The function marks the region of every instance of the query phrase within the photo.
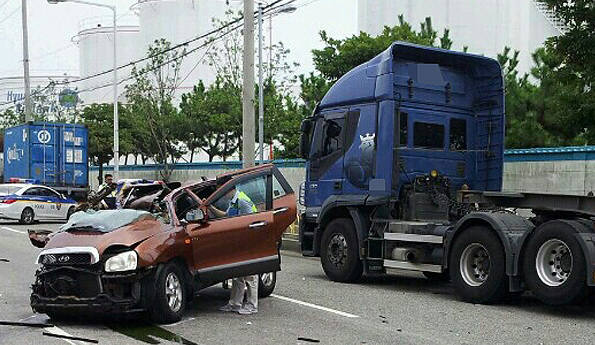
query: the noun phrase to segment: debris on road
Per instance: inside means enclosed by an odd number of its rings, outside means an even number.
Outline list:
[[[314,343],[320,343],[320,340],[316,339],[309,338],[303,337],[298,337],[297,341],[302,341]]]
[[[0,262],[8,262],[6,263],[10,262],[10,260],[5,258],[0,258]]]
[[[34,322],[28,322],[10,321],[0,320],[0,325],[13,326],[34,327],[38,328],[53,327],[53,325],[48,323]]]
[[[96,344],[100,342],[98,340],[80,337],[70,336],[59,334],[48,332],[43,332],[42,334],[46,336],[59,338],[76,341],[81,341],[90,343],[94,343]]]

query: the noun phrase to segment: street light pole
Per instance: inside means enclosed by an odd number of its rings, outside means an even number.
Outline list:
[[[117,58],[117,21],[117,15],[116,6],[108,5],[80,0],[47,0],[49,4],[54,4],[68,2],[100,7],[107,8],[113,12],[113,108],[114,144],[113,143],[114,163],[114,178],[117,178],[119,171],[119,129],[118,98],[118,89]],[[23,0],[24,2],[28,0]]]
[[[254,150],[255,146],[254,125],[254,0],[244,0],[244,24],[243,28],[244,38],[243,65],[243,120],[242,143],[242,155],[244,169],[245,168],[254,166]]]
[[[261,1],[258,6],[258,19],[259,41],[259,152],[260,164],[264,164],[264,98],[263,75],[263,55],[262,57],[263,49],[263,33],[262,29],[263,23],[263,6]]]
[[[31,121],[32,119],[31,99],[30,94],[30,77],[29,64],[28,41],[28,35],[27,12],[27,0],[22,0],[22,17],[23,51],[23,61],[24,73],[25,91],[24,89],[25,97],[25,122]]]

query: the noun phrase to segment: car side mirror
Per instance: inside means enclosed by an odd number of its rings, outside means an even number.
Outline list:
[[[47,230],[35,229],[28,229],[28,234],[30,241],[32,245],[38,248],[44,248],[47,243],[51,237],[52,231]]]
[[[197,209],[189,211],[186,213],[185,220],[189,223],[201,223],[206,221],[206,218],[204,213],[202,209],[198,208]]]

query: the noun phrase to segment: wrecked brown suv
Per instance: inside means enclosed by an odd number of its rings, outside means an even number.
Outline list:
[[[261,279],[260,294],[263,297],[273,292],[276,280],[275,272],[280,270],[280,244],[282,232],[296,219],[296,199],[293,191],[278,169],[270,164],[218,176],[214,179],[191,184],[175,189],[161,200],[161,206],[154,213],[136,209],[107,210],[94,212],[78,212],[54,234],[30,233],[32,244],[45,248],[36,259],[39,265],[30,300],[32,310],[58,317],[77,312],[110,313],[125,313],[145,311],[158,323],[174,322],[180,319],[187,303],[197,291],[233,277],[258,274],[267,278]],[[250,213],[226,213],[233,193],[250,199],[253,205]]]

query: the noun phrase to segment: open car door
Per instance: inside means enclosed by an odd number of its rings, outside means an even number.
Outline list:
[[[206,221],[200,224],[192,224],[188,226],[192,242],[195,268],[202,282],[218,282],[229,278],[276,271],[280,270],[280,261],[275,233],[277,228],[274,215],[272,190],[273,178],[273,166],[267,166],[236,175],[212,194],[201,206],[207,216]],[[230,202],[235,197],[248,202],[243,205],[250,205],[250,211],[230,212]]]

